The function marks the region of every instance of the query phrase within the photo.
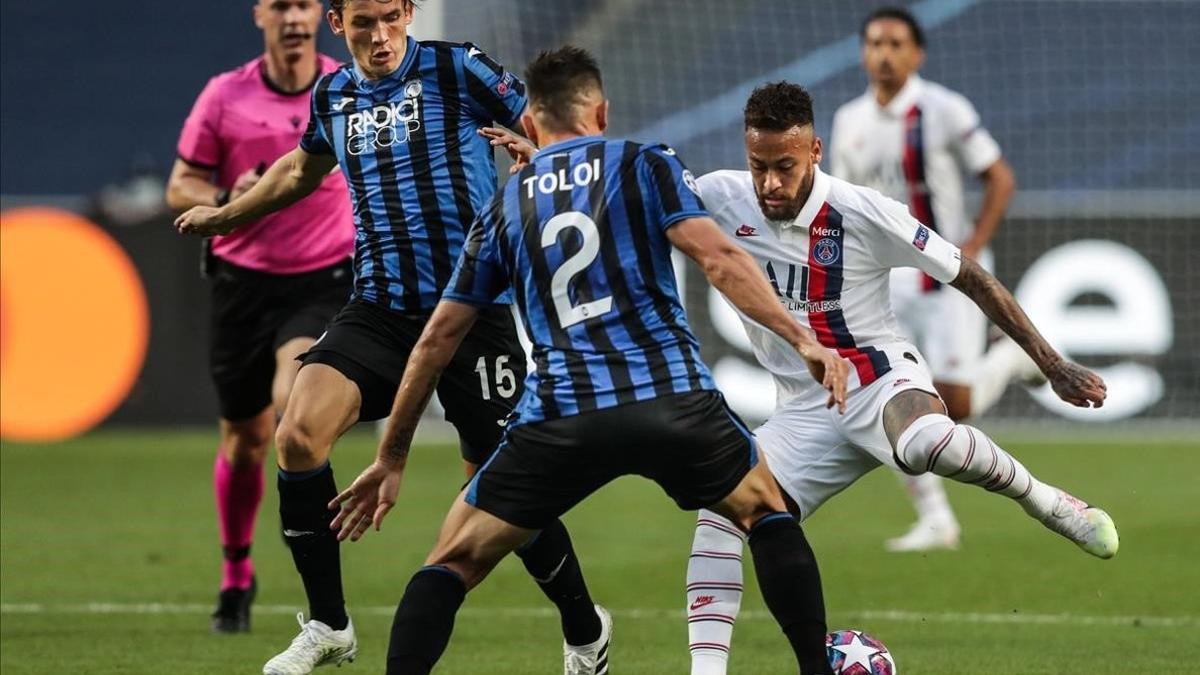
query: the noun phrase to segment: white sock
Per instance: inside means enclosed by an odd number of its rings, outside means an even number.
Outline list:
[[[689,648],[691,653],[692,675],[725,675],[734,624],[739,610],[743,591],[742,554],[746,538],[730,521],[711,511],[700,510],[687,572],[687,589],[686,596],[688,616]]]
[[[922,523],[935,523],[949,525],[957,529],[958,523],[949,502],[941,477],[932,473],[927,473],[915,476],[901,473],[902,479],[910,496],[918,517],[918,521]]]
[[[972,374],[971,385],[971,416],[980,416],[997,403],[1024,363],[1028,358],[1017,344],[1010,339],[1004,337],[987,351]]]
[[[957,425],[945,415],[933,414],[919,417],[901,435],[896,444],[896,455],[912,474],[929,472],[964,483],[973,484],[1014,499],[1032,516],[1039,518],[1048,514],[1053,507],[1057,494],[1054,488],[1038,481],[1026,468],[1011,455],[999,447],[982,431],[967,425]]]

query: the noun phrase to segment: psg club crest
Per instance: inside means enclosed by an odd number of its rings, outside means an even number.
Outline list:
[[[827,236],[818,241],[813,248],[813,252],[815,260],[822,265],[828,266],[838,261],[840,257],[840,248],[836,240]]]

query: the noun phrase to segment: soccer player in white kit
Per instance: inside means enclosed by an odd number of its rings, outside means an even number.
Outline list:
[[[907,205],[915,218],[961,249],[962,254],[990,270],[992,257],[988,245],[999,225],[1015,188],[1014,174],[968,99],[938,84],[921,79],[916,72],[923,62],[925,37],[918,23],[906,9],[885,7],[868,14],[861,27],[863,65],[871,81],[867,92],[838,108],[834,118],[830,147],[831,174],[847,181],[872,188]],[[903,334],[913,340],[927,355],[935,386],[954,421],[981,414],[997,402],[1011,380],[1042,385],[1038,368],[1012,340],[1002,339],[985,352],[986,319],[969,298],[944,287],[936,278],[915,268],[892,272],[892,303]],[[919,519],[906,535],[887,541],[888,550],[907,551],[958,547],[959,527],[939,477],[928,475],[904,477]],[[979,178],[983,188],[983,202],[973,223],[964,208],[964,172]]]
[[[900,336],[889,303],[890,272],[897,267],[915,267],[962,292],[1029,353],[1062,399],[1081,407],[1102,405],[1106,386],[1096,374],[1064,359],[1042,337],[1005,288],[959,249],[913,217],[902,203],[821,172],[822,143],[814,135],[811,98],[799,85],[779,82],[754,90],[745,108],[745,138],[750,171],[717,171],[698,179],[703,200],[722,229],[756,259],[778,294],[779,302],[828,346],[853,363],[844,415],[828,408],[828,397],[787,344],[745,316],[741,317],[758,361],[775,377],[778,407],[755,433],[772,471],[800,520],[809,517],[820,505],[881,463],[912,474],[930,473],[986,488],[1015,500],[1030,516],[1097,557],[1108,558],[1117,552],[1118,536],[1110,516],[1061,490],[1041,482],[983,432],[948,418],[921,351]],[[701,510],[689,562],[687,594],[692,675],[720,675],[726,672],[730,640],[741,597],[743,535],[716,513]]]

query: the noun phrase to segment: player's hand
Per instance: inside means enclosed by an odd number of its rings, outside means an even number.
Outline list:
[[[832,350],[816,345],[800,345],[796,347],[805,362],[812,376],[830,393],[826,405],[827,409],[836,406],[840,414],[846,411],[846,398],[847,382],[850,369],[849,363]]]
[[[240,175],[236,180],[233,186],[230,190],[230,201],[234,200],[251,189],[258,183],[262,176],[262,171],[255,169],[251,169]]]
[[[202,236],[209,236],[226,234],[233,229],[226,225],[220,208],[208,206],[195,206],[178,216],[174,222],[175,227],[180,234],[190,234]]]
[[[1107,387],[1101,377],[1087,368],[1066,360],[1062,360],[1043,371],[1056,395],[1064,401],[1078,407],[1101,408],[1107,395]]]
[[[537,148],[528,140],[503,127],[485,127],[480,129],[478,133],[489,140],[491,147],[503,147],[508,153],[514,163],[510,169],[510,175],[518,172],[531,162],[533,155],[537,152]]]
[[[385,463],[378,459],[358,476],[350,486],[329,502],[328,509],[340,511],[331,522],[330,529],[337,531],[337,541],[351,540],[358,541],[372,524],[379,531],[382,521],[395,504],[402,479],[404,463]]]

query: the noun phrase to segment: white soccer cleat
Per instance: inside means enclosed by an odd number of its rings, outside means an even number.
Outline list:
[[[307,675],[317,667],[330,664],[340,666],[344,663],[353,662],[357,655],[357,643],[352,621],[342,630],[334,630],[324,623],[314,620],[305,622],[303,613],[298,613],[297,618],[301,628],[300,632],[287,649],[269,660],[263,668],[263,675]]]
[[[943,520],[925,520],[917,521],[909,531],[902,536],[890,539],[885,542],[885,549],[890,552],[917,552],[935,550],[958,550],[960,529],[956,522]]]
[[[608,671],[608,653],[612,635],[612,619],[610,613],[601,606],[596,605],[595,610],[601,621],[601,633],[599,638],[591,644],[582,646],[570,646],[564,640],[564,675],[606,675]]]
[[[1047,528],[1069,539],[1090,554],[1103,559],[1111,558],[1117,553],[1119,546],[1119,536],[1113,520],[1105,511],[1092,507],[1062,490],[1057,490],[1058,495],[1053,507],[1047,515],[1039,519]]]

